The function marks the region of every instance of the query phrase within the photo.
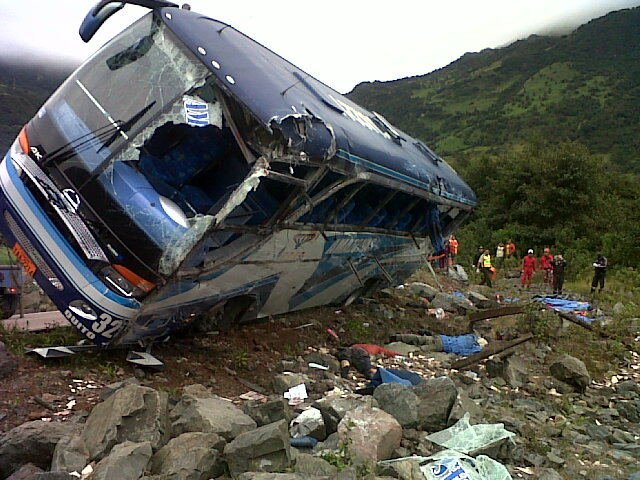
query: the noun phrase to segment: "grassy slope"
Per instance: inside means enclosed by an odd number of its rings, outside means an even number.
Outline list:
[[[640,7],[613,13],[584,25],[570,35],[561,37],[531,37],[502,48],[467,54],[447,67],[423,76],[382,83],[378,82],[359,84],[349,95],[353,100],[381,113],[404,130],[424,140],[455,162],[481,152],[494,151],[538,137],[555,140],[577,140],[586,145],[594,152],[610,155],[613,160],[631,170],[640,171],[640,145],[638,134],[640,127],[640,43]]]

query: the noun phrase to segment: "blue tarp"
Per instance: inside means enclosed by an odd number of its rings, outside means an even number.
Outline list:
[[[445,353],[451,353],[463,356],[469,356],[482,351],[482,347],[479,344],[476,335],[472,334],[465,334],[467,335],[453,336],[440,335],[443,345]]]
[[[552,309],[557,311],[573,313],[576,317],[585,322],[590,323],[594,321],[594,319],[584,315],[581,313],[592,309],[590,302],[583,302],[553,297],[535,297],[535,300],[543,303]]]

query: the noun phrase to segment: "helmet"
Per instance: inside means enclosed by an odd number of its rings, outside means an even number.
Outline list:
[[[528,254],[533,254],[534,253],[533,249],[529,249],[528,252]]]

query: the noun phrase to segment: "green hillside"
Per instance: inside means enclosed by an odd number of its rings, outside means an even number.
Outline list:
[[[553,141],[577,141],[588,147],[591,152],[605,154],[626,169],[640,172],[640,7],[611,13],[582,26],[569,35],[558,37],[533,36],[503,48],[467,54],[447,67],[423,76],[382,83],[378,82],[359,84],[349,96],[355,101],[386,116],[391,122],[435,147],[438,152],[459,161],[478,152],[494,152],[538,137]]]
[[[478,245],[491,245],[513,238],[522,250],[550,246],[569,254],[574,265],[586,268],[597,251],[603,251],[613,263],[637,268],[640,263],[640,30],[640,7],[614,12],[581,26],[571,34],[560,37],[532,36],[503,48],[467,54],[446,67],[426,75],[393,81],[360,84],[348,95],[355,101],[386,116],[390,121],[429,144],[458,170],[478,194],[479,206],[469,224],[460,232],[469,260]]]

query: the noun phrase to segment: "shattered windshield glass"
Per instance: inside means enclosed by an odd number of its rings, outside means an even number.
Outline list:
[[[161,258],[189,238],[198,237],[212,221],[210,213],[218,197],[203,195],[198,189],[202,179],[196,177],[219,167],[225,155],[234,153],[233,137],[222,130],[222,113],[211,84],[206,84],[210,74],[205,65],[192,55],[153,13],[149,13],[114,39],[90,59],[52,96],[29,126],[30,136],[44,154],[41,164],[61,190],[71,188],[80,198],[79,212],[89,221],[118,262],[164,275],[172,273],[167,267],[160,268]],[[222,185],[219,194],[223,194],[228,185]]]

